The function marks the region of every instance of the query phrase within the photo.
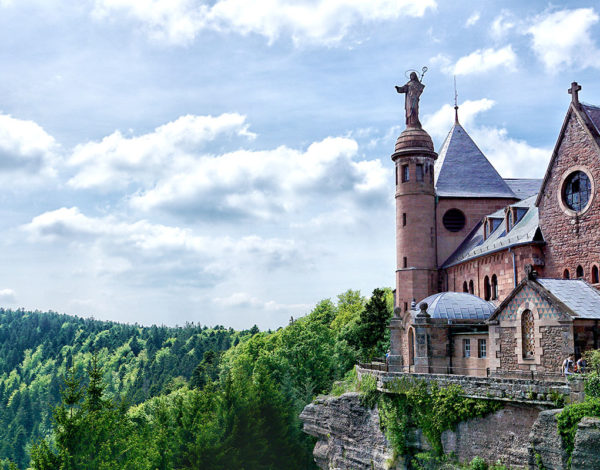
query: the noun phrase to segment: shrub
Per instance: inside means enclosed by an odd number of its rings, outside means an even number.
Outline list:
[[[488,465],[486,461],[482,458],[478,456],[475,456],[471,461],[469,465],[469,469],[472,470],[488,470]]]

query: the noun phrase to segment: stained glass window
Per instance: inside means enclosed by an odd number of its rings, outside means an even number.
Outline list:
[[[591,183],[589,177],[583,171],[575,171],[566,179],[564,189],[564,201],[567,206],[574,211],[578,212],[584,209],[588,202],[591,194]]]
[[[534,321],[533,313],[529,310],[525,310],[522,315],[522,325],[523,357],[530,357],[534,355],[535,351]]]

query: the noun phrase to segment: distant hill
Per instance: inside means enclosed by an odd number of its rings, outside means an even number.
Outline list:
[[[28,444],[50,434],[52,425],[52,410],[60,401],[60,394],[66,369],[74,366],[84,381],[92,355],[96,354],[104,372],[105,393],[109,396],[122,396],[131,404],[139,404],[152,397],[171,392],[191,381],[202,382],[211,371],[198,367],[208,351],[210,360],[251,334],[249,330],[239,332],[219,326],[213,328],[192,324],[173,328],[162,326],[145,327],[82,318],[50,312],[36,312],[0,309],[0,459],[10,459],[22,468],[27,466],[29,458],[27,451]]]

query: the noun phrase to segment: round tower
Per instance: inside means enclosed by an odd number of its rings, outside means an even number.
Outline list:
[[[437,157],[431,137],[421,127],[419,122],[409,124],[407,119],[408,126],[397,139],[394,152],[391,157],[395,163],[396,181],[395,199],[396,203],[396,241],[397,259],[396,282],[396,307],[404,312],[409,309],[413,301],[419,301],[437,292],[437,273],[435,215],[434,163]]]

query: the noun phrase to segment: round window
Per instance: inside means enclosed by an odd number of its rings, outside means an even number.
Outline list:
[[[449,231],[453,232],[457,232],[463,229],[465,225],[466,221],[464,213],[458,209],[449,209],[444,215],[442,220],[445,228]]]
[[[566,178],[563,188],[563,200],[566,206],[573,211],[580,212],[586,207],[590,198],[592,191],[591,181],[586,173],[582,171],[575,171]]]

